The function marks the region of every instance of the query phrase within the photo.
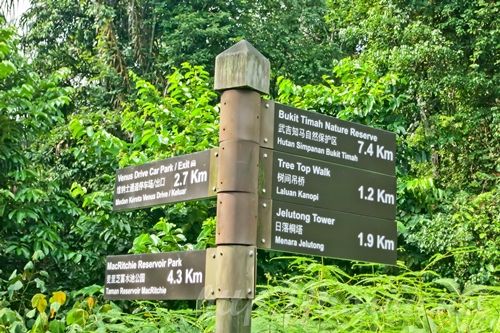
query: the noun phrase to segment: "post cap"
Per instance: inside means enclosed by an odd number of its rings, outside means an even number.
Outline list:
[[[251,44],[247,40],[242,40],[220,54],[216,57],[215,72],[215,78],[214,89],[220,91],[237,88],[249,88],[265,94],[269,94],[270,70],[270,61],[265,57]]]

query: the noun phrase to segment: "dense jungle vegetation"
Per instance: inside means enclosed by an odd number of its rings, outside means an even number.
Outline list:
[[[500,238],[500,130],[499,93],[500,4],[492,0],[325,0],[229,0],[225,1],[179,0],[33,0],[17,27],[7,23],[6,14],[15,9],[16,1],[2,0],[0,10],[0,332],[213,332],[215,307],[211,302],[111,302],[103,300],[104,263],[106,255],[209,248],[214,245],[215,203],[210,200],[176,204],[124,213],[112,212],[114,177],[117,168],[216,147],[218,143],[218,95],[213,89],[213,69],[216,55],[244,37],[271,61],[271,98],[283,103],[392,131],[397,134],[397,196],[398,266],[385,266],[322,258],[290,257],[282,253],[259,251],[258,288],[253,314],[253,332],[500,332],[499,258]]]

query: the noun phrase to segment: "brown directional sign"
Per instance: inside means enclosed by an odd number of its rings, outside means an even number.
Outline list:
[[[138,299],[149,300],[204,299],[206,251],[187,251],[185,252],[177,252],[131,255],[107,256],[106,261],[105,288],[104,295],[106,299],[115,300],[125,300]]]
[[[259,194],[261,198],[275,200],[308,206],[316,207],[385,219],[394,220],[396,209],[396,177],[346,166],[261,148],[260,156],[261,160],[261,177],[259,187]]]
[[[283,105],[270,101],[263,101],[261,129],[261,146],[293,154],[319,159],[325,161],[395,176],[395,161],[396,139],[394,133],[350,122],[340,120],[336,118]]]
[[[259,247],[268,249],[337,258],[360,260],[389,264],[396,264],[396,246],[397,238],[396,225],[394,221],[324,209],[274,200],[261,200],[259,214]]]
[[[215,158],[217,150],[212,149],[205,151],[174,157],[137,166],[128,167],[117,171],[113,210],[117,211],[141,208],[175,202],[206,198],[216,196],[215,188],[216,168]]]

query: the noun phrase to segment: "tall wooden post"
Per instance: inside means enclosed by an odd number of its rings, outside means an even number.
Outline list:
[[[250,332],[252,300],[254,298],[256,242],[258,210],[258,173],[260,130],[260,112],[261,94],[269,93],[269,60],[244,39],[217,56],[215,68],[215,90],[222,91],[219,139],[219,162],[217,192],[217,217],[216,236],[217,250],[213,256],[216,261],[216,287],[214,291],[216,300],[216,333]]]

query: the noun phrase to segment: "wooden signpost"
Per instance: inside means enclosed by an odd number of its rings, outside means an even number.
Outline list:
[[[395,221],[396,207],[396,188],[395,167],[396,141],[393,133],[264,100],[261,95],[269,93],[269,61],[247,41],[241,41],[217,56],[215,70],[215,90],[221,92],[219,148],[117,170],[113,210],[122,211],[182,201],[217,197],[216,248],[198,251],[112,256],[107,257],[105,292],[106,299],[216,299],[216,332],[250,332],[252,300],[255,296],[256,248],[390,264],[396,261],[397,234]]]

